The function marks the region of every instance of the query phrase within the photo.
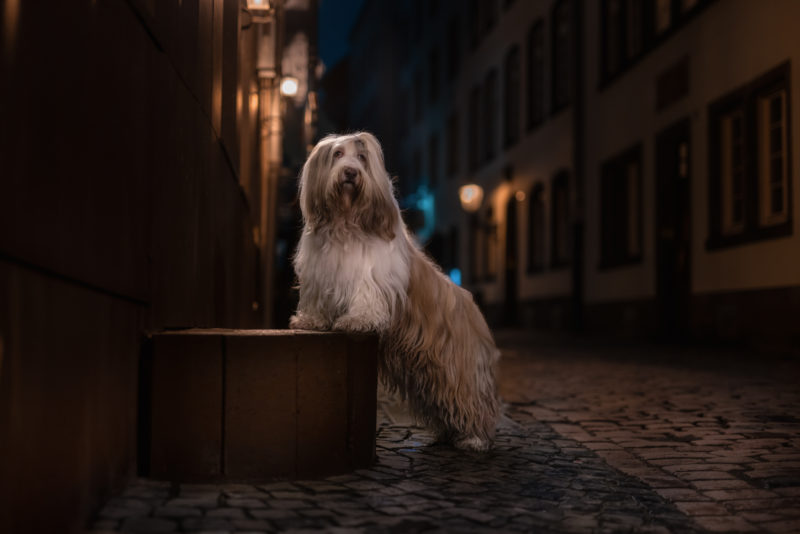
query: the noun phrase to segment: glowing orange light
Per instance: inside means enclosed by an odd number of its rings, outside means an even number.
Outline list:
[[[483,189],[479,186],[475,184],[469,184],[461,187],[459,190],[459,195],[462,207],[466,211],[471,213],[476,211],[480,208],[483,198]]]

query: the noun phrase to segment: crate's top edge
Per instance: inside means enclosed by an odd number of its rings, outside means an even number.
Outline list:
[[[160,336],[164,335],[169,336],[179,335],[216,336],[225,336],[278,337],[309,336],[373,336],[376,334],[358,334],[335,331],[319,331],[303,330],[281,329],[237,329],[215,328],[188,328],[186,329],[178,329],[150,332],[149,336]]]

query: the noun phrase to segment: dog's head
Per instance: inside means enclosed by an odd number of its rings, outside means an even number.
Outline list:
[[[396,225],[399,220],[399,210],[394,197],[392,183],[385,168],[381,146],[372,134],[365,132],[343,135],[330,135],[322,139],[313,149],[303,168],[299,183],[301,208],[306,226],[312,230],[329,223],[342,222],[355,225],[365,233],[378,235],[388,240],[394,239]]]

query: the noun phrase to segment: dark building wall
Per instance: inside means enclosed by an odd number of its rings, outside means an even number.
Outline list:
[[[249,66],[238,62],[239,47],[255,43],[240,34],[239,0],[186,0],[178,2],[105,0],[94,2],[48,2],[46,7],[19,1],[5,10],[0,91],[0,500],[0,532],[78,532],[99,502],[135,473],[137,374],[140,341],[145,330],[182,326],[246,327],[261,324],[253,310],[258,272],[252,227],[258,207],[250,203],[238,180],[241,105],[237,106],[238,75]]]

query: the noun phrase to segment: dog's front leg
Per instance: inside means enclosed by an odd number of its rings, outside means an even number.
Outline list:
[[[335,320],[332,329],[351,332],[383,332],[389,327],[391,315],[389,303],[384,295],[376,288],[365,285],[358,288],[351,300],[347,311]]]
[[[289,323],[290,328],[294,329],[323,331],[329,330],[331,326],[331,322],[322,311],[322,306],[314,298],[310,297],[308,291],[304,291],[301,285],[300,295],[297,312],[290,318]]]

